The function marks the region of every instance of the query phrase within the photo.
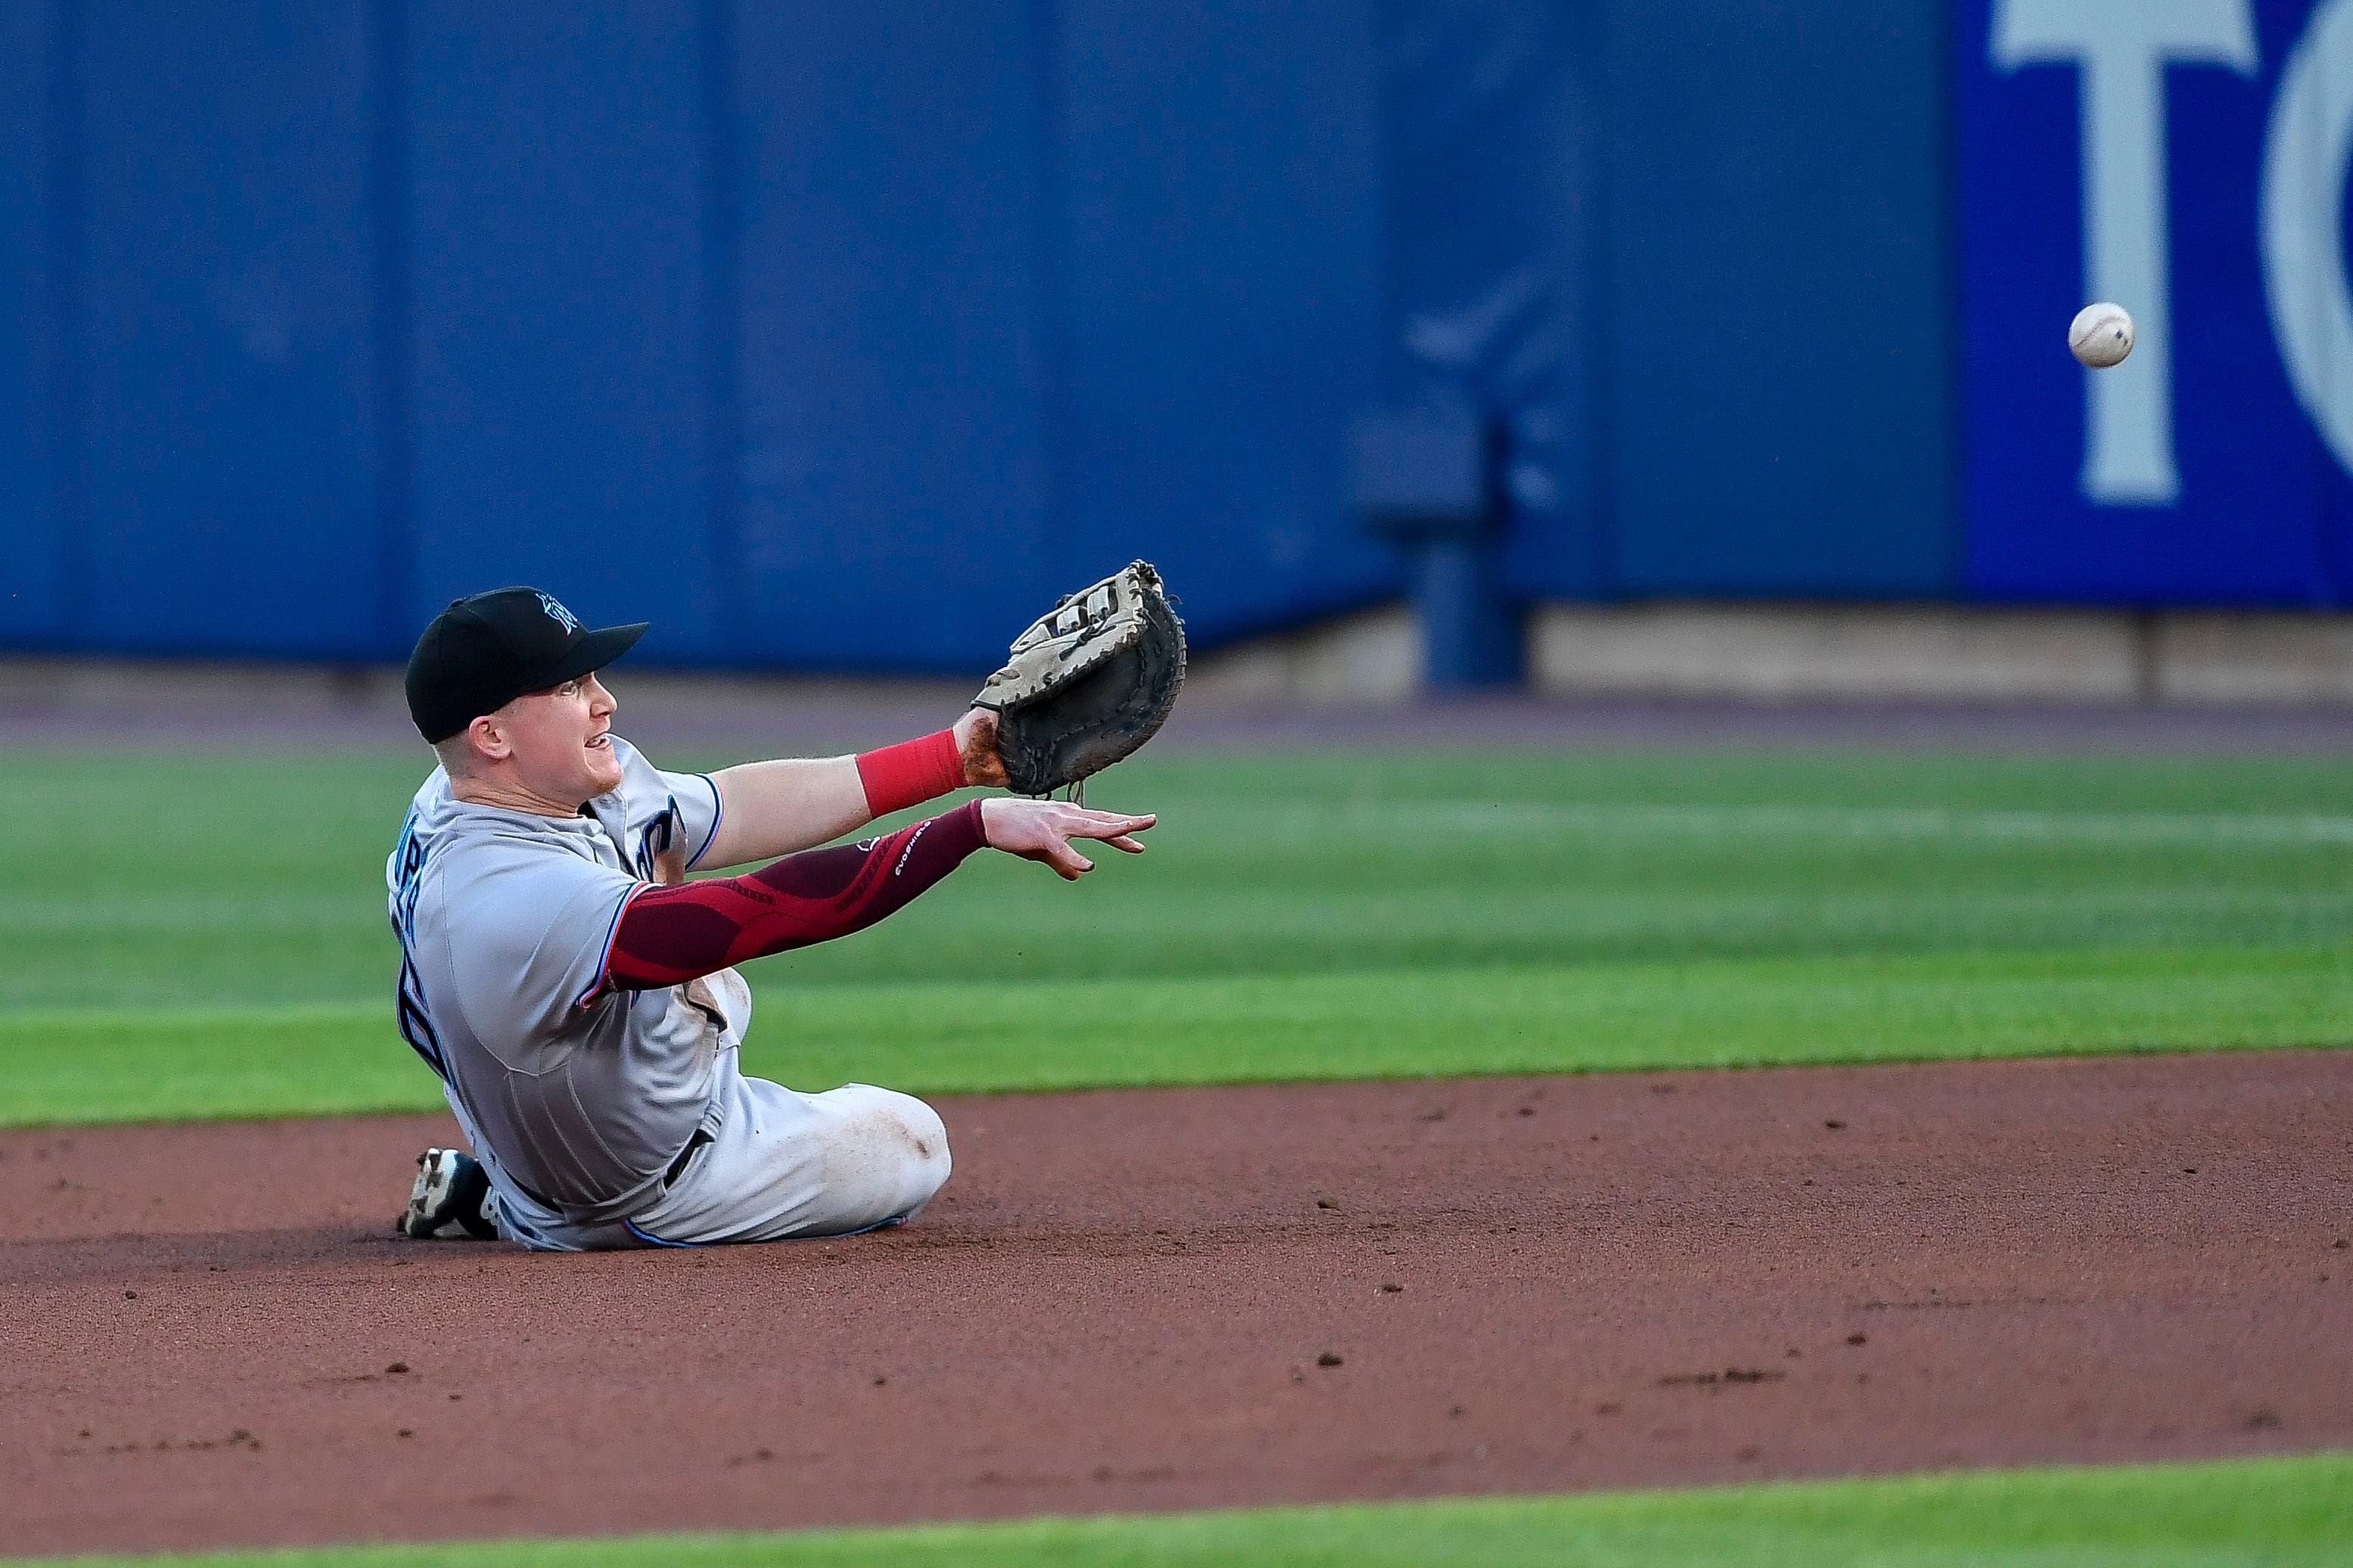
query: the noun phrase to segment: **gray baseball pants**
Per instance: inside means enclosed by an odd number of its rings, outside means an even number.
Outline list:
[[[739,1073],[731,1050],[722,1064],[723,1119],[709,1142],[694,1152],[675,1182],[628,1219],[584,1225],[568,1220],[519,1191],[469,1125],[464,1130],[491,1180],[488,1207],[502,1237],[538,1250],[575,1251],[756,1242],[853,1234],[913,1217],[945,1182],[953,1169],[944,1126],[935,1110],[913,1096],[859,1083],[811,1095]]]

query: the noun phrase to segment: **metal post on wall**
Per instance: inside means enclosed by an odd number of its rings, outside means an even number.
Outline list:
[[[1400,545],[1408,554],[1410,591],[1425,644],[1424,689],[1434,697],[1515,687],[1523,678],[1522,610],[1502,588],[1494,555],[1506,514],[1501,487],[1502,430],[1470,409],[1443,408],[1371,416],[1359,420],[1353,430],[1352,494],[1366,529]]]

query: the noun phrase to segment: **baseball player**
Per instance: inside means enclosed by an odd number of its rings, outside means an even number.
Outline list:
[[[950,729],[856,757],[757,762],[700,775],[662,772],[610,730],[617,704],[598,674],[638,640],[645,624],[587,630],[552,595],[519,586],[457,600],[425,629],[406,674],[410,714],[440,763],[416,795],[387,867],[390,916],[402,950],[396,1007],[401,1033],[437,1074],[471,1152],[427,1150],[397,1228],[410,1237],[493,1236],[547,1251],[681,1246],[849,1234],[913,1218],[950,1175],[950,1145],[940,1116],[916,1098],[862,1084],[805,1094],[739,1071],[752,1002],[736,963],[847,935],[897,911],[984,847],[1042,861],[1073,880],[1092,865],[1072,841],[1097,840],[1134,854],[1154,819],[1012,795],[977,799],[885,837],[817,849],[874,818],[964,787],[1008,782],[997,737],[1015,733],[1010,718],[976,705]],[[744,874],[687,881],[686,871],[754,864]]]

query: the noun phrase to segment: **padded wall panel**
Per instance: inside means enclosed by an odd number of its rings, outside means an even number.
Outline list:
[[[1379,396],[1382,239],[1374,28],[1368,6],[1347,0],[1172,5],[1130,0],[1073,0],[1064,6],[1057,58],[1063,236],[1056,260],[1066,370],[1055,412],[1058,549],[1073,585],[1140,554],[1156,559],[1185,600],[1188,627],[1207,641],[1283,624],[1396,591],[1402,578],[1390,550],[1364,537],[1346,503],[1346,431]]]
[[[81,189],[78,318],[68,325],[87,405],[79,460],[87,506],[77,632],[94,645],[131,651],[337,656],[369,652],[375,640],[375,535],[366,171],[368,76],[364,0],[194,7],[151,0],[89,0],[68,10],[79,27]]]
[[[1620,593],[1934,596],[1954,590],[1957,573],[1947,9],[1943,0],[1623,0],[1609,6],[1603,41],[1609,181],[1608,227],[1611,575]]]
[[[549,588],[588,620],[653,620],[639,659],[723,659],[723,577],[714,546],[710,467],[710,273],[705,254],[706,22],[694,8],[626,3],[512,6],[418,0],[408,16],[406,89],[414,495],[411,631],[454,595],[521,581]]]
[[[1500,435],[1501,488],[1511,519],[1502,552],[1508,588],[1525,597],[1588,596],[1605,590],[1606,539],[1599,504],[1595,313],[1600,300],[1596,264],[1603,196],[1593,84],[1599,72],[1592,8],[1519,4],[1519,0],[1386,0],[1380,8],[1388,276],[1388,398],[1400,406],[1476,410]]]
[[[39,646],[63,633],[60,517],[54,503],[55,468],[53,455],[55,319],[49,251],[51,133],[47,119],[56,8],[51,0],[24,0],[0,9],[0,639]]]
[[[1045,132],[1038,9],[985,0],[877,8],[805,0],[743,6],[734,47],[739,118],[741,327],[737,357],[744,446],[740,509],[747,652],[801,668],[987,670],[1055,580],[1041,560],[1046,494],[1039,405],[1050,345],[1039,298],[1040,141]]]

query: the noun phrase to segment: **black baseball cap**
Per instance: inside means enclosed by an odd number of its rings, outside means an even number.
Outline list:
[[[589,630],[553,595],[527,585],[498,589],[455,600],[430,623],[416,644],[406,674],[406,692],[413,721],[428,743],[437,743],[465,730],[474,718],[495,711],[519,696],[557,686],[603,668],[625,654],[648,629],[649,622]]]

